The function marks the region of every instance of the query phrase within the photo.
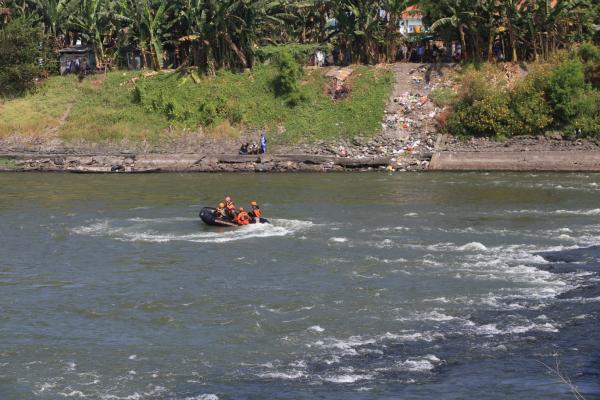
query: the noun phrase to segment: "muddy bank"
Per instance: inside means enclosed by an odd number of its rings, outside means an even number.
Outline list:
[[[0,171],[23,171],[93,173],[136,173],[159,172],[317,172],[385,170],[391,164],[408,171],[417,171],[426,169],[429,163],[427,154],[421,159],[412,158],[401,161],[389,156],[345,157],[321,155],[251,155],[245,156],[231,155],[173,154],[153,154],[87,155],[51,154],[0,154]]]

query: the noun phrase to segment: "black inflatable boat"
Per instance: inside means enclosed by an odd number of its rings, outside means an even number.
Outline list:
[[[215,214],[216,209],[211,207],[203,207],[200,212],[199,215],[202,221],[208,225],[213,226],[231,227],[240,226],[229,219],[225,219],[217,218]],[[260,218],[260,223],[270,223],[266,218]],[[253,218],[251,224],[257,223]]]

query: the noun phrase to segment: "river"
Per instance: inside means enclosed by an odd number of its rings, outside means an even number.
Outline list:
[[[600,174],[434,173],[410,174],[163,174],[131,175],[15,174],[0,174],[0,399],[287,399],[573,399],[571,392],[540,362],[559,367],[587,399],[600,399],[600,270]],[[201,205],[215,205],[227,193],[240,203],[257,199],[272,224],[229,229],[205,227],[197,217]]]

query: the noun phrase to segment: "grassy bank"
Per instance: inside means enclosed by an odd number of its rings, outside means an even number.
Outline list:
[[[324,70],[306,70],[299,81],[303,100],[292,108],[283,97],[277,96],[273,82],[278,74],[275,66],[259,66],[242,74],[220,72],[212,79],[174,73],[162,73],[144,78],[140,73],[118,71],[86,78],[80,83],[76,77],[51,77],[34,93],[21,98],[0,102],[0,138],[9,136],[40,140],[60,139],[69,142],[84,140],[94,142],[125,141],[159,143],[163,140],[199,133],[214,136],[235,136],[247,129],[264,129],[270,134],[272,142],[291,143],[321,140],[328,141],[358,135],[369,137],[379,132],[385,104],[392,87],[392,74],[383,68],[358,66],[350,78],[351,94],[347,100],[333,101],[326,93],[327,81]]]

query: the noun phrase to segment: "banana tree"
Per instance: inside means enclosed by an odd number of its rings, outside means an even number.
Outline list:
[[[174,8],[175,4],[171,3],[170,5],[165,2],[161,1],[157,4],[153,3],[149,0],[142,0],[141,4],[142,8],[141,19],[142,23],[145,27],[147,32],[154,66],[160,69],[164,68],[163,49],[163,38],[164,34],[178,21],[174,18],[169,18],[169,12]]]
[[[440,17],[430,26],[430,30],[434,32],[444,26],[450,26],[454,28],[458,31],[464,58],[468,58],[468,53],[466,37],[468,32],[477,32],[477,24],[481,22],[481,18],[478,14],[479,9],[475,0],[443,0],[438,2],[434,2],[439,9],[440,14],[445,16]],[[478,38],[474,38],[476,43]],[[479,56],[476,51],[475,56]]]
[[[385,12],[386,25],[385,34],[386,57],[388,62],[396,60],[398,49],[398,41],[400,36],[399,29],[399,25],[402,18],[402,15],[409,5],[409,0],[384,0],[382,3],[382,8]]]
[[[110,16],[107,10],[107,0],[80,0],[74,14],[71,15],[70,22],[75,29],[79,30],[92,46],[93,48],[96,61],[97,68],[105,61],[105,55],[103,42],[104,36],[110,29]]]
[[[61,31],[64,32],[66,23],[68,18],[69,6],[72,0],[35,0],[33,5],[43,22],[45,27],[46,33],[50,33],[55,39]]]
[[[359,61],[367,63],[371,63],[377,60],[378,50],[377,44],[381,38],[379,35],[382,24],[382,10],[378,3],[368,0],[337,0],[335,18],[337,22],[338,36],[343,51],[349,51],[356,56],[355,58]]]

